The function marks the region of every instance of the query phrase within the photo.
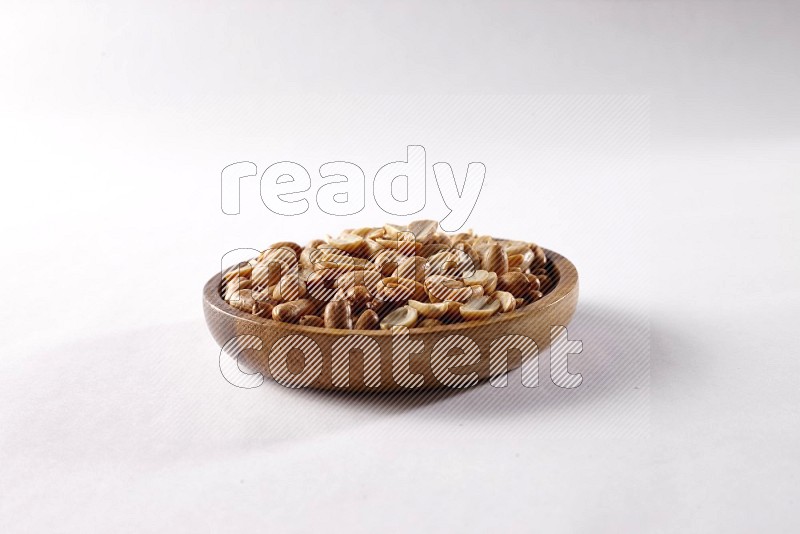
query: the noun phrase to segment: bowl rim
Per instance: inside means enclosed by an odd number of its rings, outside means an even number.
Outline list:
[[[451,333],[496,325],[538,313],[557,304],[573,292],[578,287],[578,273],[573,263],[563,256],[549,249],[544,249],[547,257],[559,272],[559,278],[555,287],[541,299],[528,305],[522,310],[505,313],[486,319],[428,327],[417,327],[408,329],[409,334]],[[319,335],[326,334],[337,336],[355,334],[377,337],[392,336],[392,330],[372,330],[336,329],[279,322],[269,318],[261,317],[236,309],[225,302],[218,289],[222,280],[222,272],[218,272],[204,284],[203,295],[204,304],[232,320],[246,321],[256,327],[277,329],[286,333],[311,334]]]

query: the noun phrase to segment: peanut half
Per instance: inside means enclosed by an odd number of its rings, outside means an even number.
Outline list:
[[[403,306],[398,308],[386,315],[380,324],[381,329],[389,330],[393,327],[398,326],[403,326],[409,328],[413,327],[416,323],[418,319],[418,314],[417,310],[409,306]]]

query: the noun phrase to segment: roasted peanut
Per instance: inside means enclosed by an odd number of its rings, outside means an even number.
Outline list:
[[[302,316],[311,314],[315,308],[315,303],[309,299],[301,299],[293,301],[287,302],[276,305],[272,310],[272,318],[277,321],[281,322],[294,323],[298,322]]]
[[[487,271],[481,269],[474,272],[471,276],[463,278],[463,282],[467,285],[472,286],[480,286],[484,288],[484,294],[490,294],[494,292],[497,285],[498,277],[496,273]]]
[[[508,272],[498,277],[497,290],[509,292],[516,297],[528,298],[531,292],[531,283],[523,273],[517,272]]]
[[[353,325],[352,318],[352,311],[350,303],[345,300],[335,300],[328,303],[325,308],[323,317],[326,328],[347,329],[352,329]]]
[[[380,319],[378,315],[375,311],[370,309],[366,309],[361,313],[356,322],[354,328],[357,330],[372,330],[379,326]]]
[[[252,313],[257,316],[267,318],[271,317],[272,311],[274,307],[274,303],[269,301],[264,301],[256,300],[256,303],[253,309]]]
[[[407,231],[403,232],[399,232],[395,237],[381,238],[375,238],[374,241],[388,249],[393,249],[405,255],[414,255],[422,248],[422,243],[417,241],[412,233]]]
[[[298,264],[298,260],[293,250],[289,248],[267,249],[252,269],[251,278],[254,284],[259,287],[276,284],[283,275],[293,271]]]
[[[474,297],[460,307],[459,311],[464,320],[470,321],[473,320],[480,320],[489,318],[498,312],[501,306],[497,299],[485,295]]]
[[[383,225],[384,236],[389,239],[395,239],[402,233],[407,231],[408,229],[406,226],[388,223]]]
[[[249,289],[237,289],[232,292],[228,301],[229,304],[238,310],[244,311],[248,313],[252,313],[256,306],[256,299],[253,298],[253,291]]]
[[[501,245],[495,243],[488,246],[488,247],[483,254],[483,261],[482,265],[484,270],[495,272],[499,277],[507,272],[508,272],[509,265],[507,253]]]
[[[381,329],[389,330],[393,327],[398,326],[403,326],[411,329],[416,323],[418,318],[418,311],[408,306],[402,306],[402,307],[395,309],[384,317],[380,324]]]
[[[528,271],[530,267],[533,263],[535,259],[535,253],[529,249],[521,254],[522,258],[521,262],[519,266],[522,270],[522,272]]]
[[[408,225],[408,229],[415,237],[416,241],[423,243],[429,242],[433,237],[438,228],[438,222],[430,220],[420,220],[412,222]]]
[[[337,238],[333,238],[328,240],[327,244],[331,247],[341,250],[354,257],[362,256],[367,250],[366,244],[363,237],[352,234],[344,234]]]
[[[480,289],[480,294],[484,294],[482,286],[468,286],[458,280],[440,275],[433,275],[426,278],[424,286],[427,294],[431,302],[436,302],[453,301],[463,303],[477,295]]]
[[[238,265],[230,269],[223,274],[222,277],[223,282],[229,281],[236,278],[249,278],[252,272],[253,264],[247,262],[243,262]]]
[[[414,242],[406,242],[393,240],[377,239],[374,241],[383,248],[396,251],[401,254],[408,256],[413,255],[417,255],[422,248],[421,244]]]
[[[427,273],[428,265],[428,261],[426,258],[418,256],[412,256],[404,259],[399,262],[396,272],[391,275],[401,278],[405,278],[414,280],[418,282],[423,282]]]
[[[368,237],[364,239],[367,252],[367,257],[371,258],[376,254],[383,250],[383,247],[377,242],[373,239]]]
[[[312,258],[312,254],[316,252],[317,248],[313,248],[309,247],[303,249],[298,258],[298,262],[301,267],[305,269],[312,270],[314,269],[314,263]]]
[[[530,246],[528,243],[521,241],[506,241],[501,243],[509,257],[513,255],[519,255],[523,254],[527,251],[531,250]]]
[[[473,240],[475,236],[472,230],[467,230],[469,231],[456,234],[451,237],[451,241],[454,245],[456,244],[465,242]]]
[[[514,311],[517,305],[516,299],[511,293],[504,291],[495,291],[492,296],[497,300],[500,306],[500,311],[504,313]]]
[[[472,260],[468,254],[462,250],[454,249],[449,249],[432,255],[428,258],[429,270],[431,274],[443,275],[456,278],[463,276],[466,273],[472,273],[475,269]]]
[[[435,254],[440,252],[449,250],[451,247],[445,244],[439,243],[429,243],[422,246],[417,254],[421,257],[429,258]]]
[[[540,290],[541,286],[541,281],[539,277],[539,276],[531,274],[526,274],[526,277],[531,284],[531,291],[536,291]]]
[[[274,301],[282,302],[296,300],[307,297],[307,292],[306,283],[300,278],[299,273],[295,272],[283,276],[273,290],[272,297]]]
[[[352,286],[344,290],[343,298],[351,304],[354,313],[360,313],[372,299],[372,296],[365,286],[358,285]]]
[[[335,286],[337,279],[341,275],[341,271],[334,269],[326,269],[313,272],[307,276],[306,281],[307,292],[310,297],[318,301],[327,301],[331,300],[335,297],[337,290]]]
[[[453,244],[450,238],[447,234],[441,233],[435,233],[428,239],[427,243],[432,244],[441,244],[452,248]]]
[[[378,238],[382,238],[386,236],[386,230],[383,228],[373,228],[366,236],[367,238],[372,239]]]
[[[340,253],[341,251],[334,252],[332,253],[326,250],[321,249],[317,249],[318,255],[312,254],[313,270],[320,270],[326,268],[335,268],[344,271],[369,270],[375,269],[375,265],[369,260]]]
[[[467,243],[462,242],[457,244],[452,247],[456,250],[461,251],[469,257],[470,261],[470,267],[469,271],[474,271],[480,269],[482,266],[482,259],[481,254],[474,249]]]
[[[372,262],[377,270],[385,277],[392,276],[397,270],[400,263],[408,257],[408,256],[402,254],[395,249],[384,249],[372,257]]]
[[[410,299],[419,300],[424,299],[426,294],[424,286],[415,280],[405,278],[391,277],[382,279],[377,285],[376,290],[376,296],[385,301],[398,302],[404,302]]]
[[[540,268],[544,268],[547,262],[546,256],[542,248],[535,244],[531,244],[530,247],[534,254],[534,259],[530,267],[531,270]]]
[[[508,263],[509,269],[519,269],[522,273],[523,255],[521,254],[516,254],[512,255],[508,255]]]
[[[457,302],[451,301],[436,303],[426,303],[413,300],[409,300],[408,305],[417,310],[421,317],[438,319],[446,317],[451,318],[457,314],[461,304]]]
[[[303,249],[301,246],[294,242],[287,241],[283,241],[272,244],[269,248],[274,249],[285,248],[293,250],[295,254],[295,256],[299,256]]]
[[[403,225],[387,224],[376,228],[364,227],[347,230],[335,237],[311,240],[304,248],[291,241],[274,243],[255,258],[228,269],[221,276],[219,293],[233,308],[278,321],[341,329],[389,329],[393,326],[427,326],[480,319],[525,308],[552,290],[558,280],[558,272],[551,268],[543,249],[533,242],[500,240],[488,235],[477,235],[471,230],[450,236],[440,231],[436,221],[422,220]]]
[[[230,295],[237,291],[241,289],[252,289],[252,282],[248,278],[240,277],[238,278],[234,278],[226,282],[224,286],[224,295],[223,295],[226,300],[230,300]]]
[[[252,294],[254,299],[260,302],[269,302],[274,305],[278,303],[272,299],[272,294],[274,290],[274,286],[259,290],[253,290]]]
[[[337,289],[346,290],[353,286],[358,285],[364,286],[368,290],[370,294],[374,294],[377,289],[377,284],[381,281],[383,277],[380,272],[372,270],[354,271],[345,273],[335,279],[334,285]]]

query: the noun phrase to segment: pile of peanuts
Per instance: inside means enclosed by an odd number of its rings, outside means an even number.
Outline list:
[[[450,235],[440,232],[437,221],[421,220],[409,224],[345,230],[337,237],[313,240],[304,247],[292,242],[278,242],[248,262],[241,263],[222,274],[221,295],[234,308],[276,321],[310,326],[352,330],[428,327],[489,318],[497,314],[512,312],[543,297],[556,283],[548,269],[548,261],[542,248],[530,242],[497,240],[489,236],[478,236],[471,231]]]

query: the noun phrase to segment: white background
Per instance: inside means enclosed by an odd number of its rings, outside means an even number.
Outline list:
[[[225,531],[251,529],[286,531],[574,531],[631,532],[797,530],[799,365],[792,340],[798,309],[797,215],[800,136],[799,8],[791,2],[700,2],[417,3],[121,4],[115,7],[60,3],[12,3],[0,21],[0,131],[4,168],[2,208],[5,304],[0,311],[0,531]],[[285,389],[270,382],[254,390],[235,389],[219,375],[218,351],[201,318],[200,292],[225,251],[385,221],[368,192],[365,212],[344,220],[311,211],[290,220],[270,214],[258,199],[257,180],[245,183],[241,216],[225,216],[219,209],[219,173],[226,164],[249,159],[260,169],[285,158],[305,165],[313,177],[324,161],[353,160],[371,177],[384,163],[403,158],[408,143],[426,146],[429,165],[446,160],[461,177],[469,160],[487,164],[486,185],[468,225],[481,232],[535,240],[572,258],[581,273],[581,303],[569,333],[585,346],[569,365],[585,377],[578,390],[479,387],[459,394],[359,398]],[[445,209],[430,182],[425,217],[442,218]]]

